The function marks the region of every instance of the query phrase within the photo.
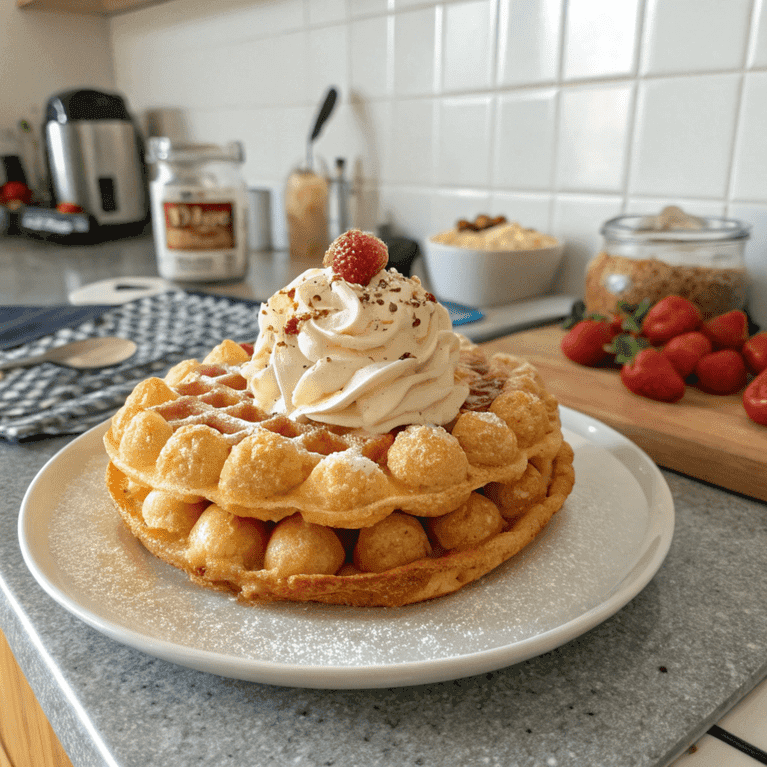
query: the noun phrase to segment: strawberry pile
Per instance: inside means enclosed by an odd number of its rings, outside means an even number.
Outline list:
[[[613,365],[620,367],[620,379],[632,393],[662,402],[678,402],[689,384],[714,395],[730,395],[743,391],[743,405],[748,416],[757,423],[767,425],[767,331],[750,335],[748,315],[737,309],[705,321],[697,307],[685,298],[673,295],[662,299],[653,305],[646,303],[635,306],[620,305],[613,316],[585,314],[582,305],[577,305],[564,327],[568,330],[561,343],[562,352],[572,361],[588,366]]]

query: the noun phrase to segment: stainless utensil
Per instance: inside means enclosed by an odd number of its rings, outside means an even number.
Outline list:
[[[34,366],[46,362],[80,370],[94,369],[111,366],[122,362],[130,358],[136,352],[137,346],[132,340],[116,337],[96,337],[80,341],[77,341],[53,348],[42,354],[23,359],[13,360],[0,364],[0,370]]]

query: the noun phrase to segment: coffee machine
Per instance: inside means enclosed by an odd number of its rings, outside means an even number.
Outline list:
[[[122,96],[86,89],[59,92],[48,100],[43,131],[53,208],[66,212],[83,212],[92,218],[100,229],[110,228],[121,234],[142,229],[149,216],[147,176],[141,137]]]

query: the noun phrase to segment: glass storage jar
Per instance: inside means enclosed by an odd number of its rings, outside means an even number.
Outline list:
[[[302,167],[294,170],[289,175],[285,189],[285,208],[287,223],[290,255],[295,258],[305,258],[320,262],[330,242],[328,223],[328,195],[329,187],[326,173],[318,173]]]
[[[248,205],[246,184],[240,172],[244,159],[244,148],[240,142],[231,142],[225,145],[173,143],[168,137],[155,137],[148,140],[148,160],[156,165],[155,175],[150,185],[154,239],[160,275],[165,279],[184,281],[218,281],[244,278],[248,265],[247,226]]]
[[[607,221],[602,228],[603,248],[587,267],[584,298],[588,312],[611,313],[620,301],[634,306],[645,299],[655,302],[669,295],[681,295],[696,304],[706,319],[745,306],[749,281],[744,256],[745,247],[751,228],[740,221],[716,217],[678,219],[666,227],[653,226],[660,217],[625,215]]]

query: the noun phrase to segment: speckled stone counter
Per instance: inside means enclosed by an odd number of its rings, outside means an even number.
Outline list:
[[[666,471],[677,513],[675,536],[667,559],[655,578],[633,601],[601,625],[556,650],[504,670],[452,682],[396,689],[327,691],[272,687],[220,678],[167,663],[122,646],[90,629],[53,602],[38,586],[23,562],[16,536],[17,513],[26,488],[40,467],[68,441],[60,438],[19,445],[0,444],[0,625],[75,767],[113,765],[124,767],[211,765],[483,765],[666,765],[767,675],[767,506]]]
[[[24,493],[41,466],[70,440],[58,437],[14,445],[0,442],[0,626],[74,766],[175,767],[362,765],[366,767],[410,765],[495,765],[531,767],[667,765],[767,675],[767,505],[664,471],[676,506],[676,531],[667,559],[649,586],[606,622],[552,652],[503,670],[451,682],[395,689],[329,691],[274,687],[225,679],[179,667],[117,644],[84,624],[53,601],[37,584],[23,562],[17,538],[17,517]],[[71,250],[13,241],[0,248],[0,303],[52,303],[65,301],[68,291],[101,278],[155,274],[150,243],[139,240]],[[256,260],[249,283],[220,289],[239,297],[261,297],[269,279],[285,285],[285,274],[298,266],[267,257]]]

